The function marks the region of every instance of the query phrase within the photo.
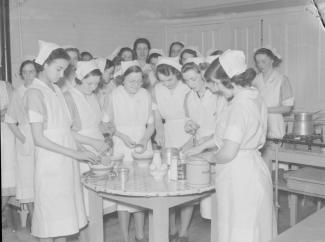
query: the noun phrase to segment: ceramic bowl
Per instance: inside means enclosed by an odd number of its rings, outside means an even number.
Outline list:
[[[105,165],[101,163],[97,164],[89,164],[89,166],[92,172],[96,175],[103,175],[113,170],[113,167],[110,165]]]
[[[153,158],[153,153],[151,150],[150,152],[146,152],[141,154],[134,152],[132,152],[132,154],[133,160],[138,164],[136,165],[143,166],[148,166],[151,162]]]

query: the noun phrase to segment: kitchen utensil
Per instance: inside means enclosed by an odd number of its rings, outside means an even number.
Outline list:
[[[210,164],[203,157],[197,156],[192,156],[188,158],[186,169],[187,184],[191,186],[199,187],[203,187],[209,185],[210,183]]]
[[[315,118],[314,116],[315,114],[319,114],[322,111],[320,110],[316,112],[294,112],[293,132],[291,132],[295,135],[300,136],[306,136],[314,134],[314,119],[315,121],[318,117]]]
[[[117,171],[118,177],[119,177],[121,182],[121,186],[122,190],[125,190],[125,186],[128,179],[129,171],[129,169],[125,167],[120,167],[120,169],[119,167]]]
[[[109,165],[108,166],[101,163],[97,164],[91,164],[89,163],[90,170],[94,173],[92,174],[99,175],[103,175],[107,173],[112,171],[113,170],[113,166]]]
[[[179,150],[176,148],[163,148],[161,151],[161,153],[162,161],[168,164],[169,165],[171,164],[171,160],[173,155],[177,155],[179,154]]]

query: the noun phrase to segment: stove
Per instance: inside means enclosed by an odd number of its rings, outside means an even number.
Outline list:
[[[291,133],[286,134],[282,137],[284,138],[267,138],[268,141],[271,141],[275,143],[281,143],[281,145],[282,147],[284,143],[293,144],[305,145],[307,146],[309,151],[311,151],[313,146],[324,148],[325,148],[324,138],[323,134],[323,130],[322,128],[321,133],[317,134],[307,135],[298,135]]]

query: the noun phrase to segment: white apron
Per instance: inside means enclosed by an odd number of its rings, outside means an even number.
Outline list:
[[[14,135],[11,131],[6,123],[1,121],[1,184],[2,196],[11,196],[15,195],[16,183],[16,158],[15,139]],[[0,81],[0,109],[8,108],[9,101],[9,97],[6,85],[4,81]]]
[[[102,112],[98,101],[95,94],[89,95],[85,95],[75,88],[71,88],[69,91],[72,97],[78,113],[80,118],[81,129],[77,132],[85,136],[101,140],[104,140],[104,137],[99,128],[100,123],[102,119]],[[89,207],[88,188],[83,187],[85,205],[87,216],[89,216]],[[103,202],[103,206],[104,210],[110,208],[116,208],[116,203],[109,201],[105,199]],[[83,162],[80,162],[80,175],[90,170],[89,165]],[[90,146],[84,145],[85,148],[96,154],[98,154],[97,150]]]
[[[80,180],[79,169],[77,161],[67,156],[44,149],[40,147],[36,147],[35,152],[36,159],[35,172],[35,188],[34,211],[32,225],[32,234],[37,237],[43,238],[67,236],[79,232],[79,229],[85,226],[87,222],[83,200]],[[71,119],[61,90],[54,84],[55,92],[54,92],[42,82],[36,78],[30,88],[40,90],[43,96],[44,107],[46,108],[46,123],[44,123],[44,134],[47,138],[56,143],[71,149],[76,149],[75,142],[71,132]],[[33,113],[29,103],[27,103],[28,113],[30,122],[39,122],[39,119]],[[26,94],[28,96],[28,90]]]
[[[6,123],[17,124],[19,129],[25,137],[25,142],[23,143],[16,138],[17,165],[16,184],[16,198],[22,203],[28,203],[33,202],[34,198],[34,170],[35,162],[34,149],[34,144],[32,136],[31,129],[25,109],[24,96],[27,89],[24,85],[22,85],[14,91],[11,103],[10,104],[6,118]]]
[[[266,82],[263,77],[262,73],[258,74],[253,82],[254,84],[260,92],[262,97],[263,97],[267,107],[275,107],[280,105],[281,101],[281,94],[280,96],[281,90],[282,80],[283,76],[276,71],[274,71]],[[268,131],[267,136],[274,138],[281,138],[284,136],[285,132],[284,122],[283,115],[279,113],[268,113]]]
[[[130,96],[125,90],[123,86],[118,86],[112,93],[112,98],[113,118],[117,131],[127,135],[136,142],[139,142],[143,136],[145,132],[147,123],[151,117],[149,111],[152,110],[149,93],[145,89],[141,88],[135,96]],[[114,135],[113,139],[114,145],[114,154],[118,154],[120,153],[124,154],[124,164],[128,165],[132,165],[132,150],[126,146],[122,140]],[[139,211],[140,208],[121,204],[116,205],[118,211],[124,210],[130,212],[134,212]],[[150,139],[147,146],[147,150],[152,150]]]
[[[266,107],[263,107],[262,101],[257,99],[257,91],[244,91],[234,98],[218,122],[215,136],[224,139],[228,139],[240,144],[240,149],[236,157],[231,161],[225,164],[217,164],[215,185],[217,200],[217,216],[217,227],[212,229],[218,230],[217,242],[267,242],[271,240],[275,234],[276,228],[274,217],[272,180],[269,171],[258,150],[263,144],[265,140],[266,128]]]
[[[186,122],[188,119],[186,116],[184,107],[185,97],[189,90],[188,86],[183,83],[180,80],[173,92],[166,87],[160,83],[156,84],[154,88],[158,111],[159,111],[163,119],[165,119],[164,129],[165,133],[165,147],[179,148],[185,144],[189,139],[190,135],[186,133],[184,129]]]
[[[197,131],[196,135],[198,139],[214,134],[216,126],[216,122],[220,115],[222,111],[227,105],[227,100],[222,96],[213,94],[210,90],[206,90],[204,96],[200,98],[195,91],[191,90],[186,99],[186,103],[185,107],[189,118],[199,125],[200,127]],[[200,212],[202,217],[206,219],[211,219],[212,201],[211,196],[202,199],[200,203]]]

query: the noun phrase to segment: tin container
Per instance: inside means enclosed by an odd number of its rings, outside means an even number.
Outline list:
[[[175,155],[171,156],[171,159],[168,172],[168,176],[169,180],[178,180],[178,162],[179,158],[178,155]]]
[[[125,190],[125,186],[128,179],[129,171],[129,169],[125,167],[122,167],[118,168],[118,176],[121,182],[122,191],[123,190]]]
[[[210,184],[210,163],[203,158],[198,156],[192,156],[194,157],[190,157],[186,167],[187,183],[188,185],[198,187],[202,187],[206,186]]]
[[[186,180],[186,156],[181,152],[180,151],[179,156],[178,162],[177,169],[178,180],[183,181],[181,180]]]
[[[172,156],[178,156],[179,154],[179,150],[176,148],[165,148],[161,150],[161,156],[163,163],[167,163],[169,166],[171,163]]]

